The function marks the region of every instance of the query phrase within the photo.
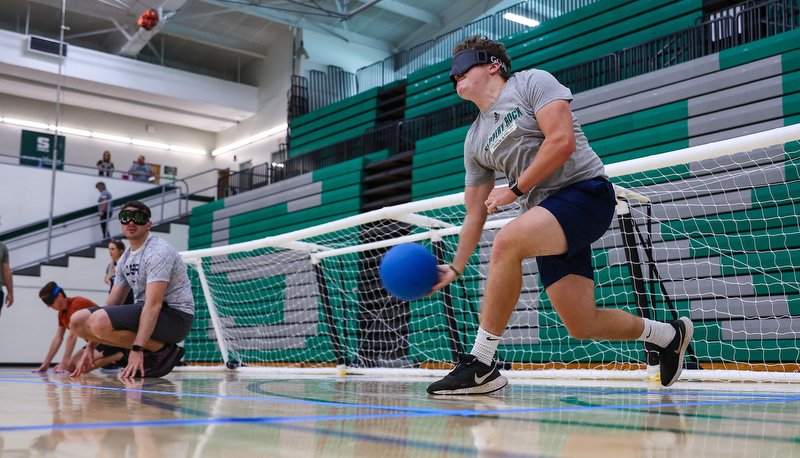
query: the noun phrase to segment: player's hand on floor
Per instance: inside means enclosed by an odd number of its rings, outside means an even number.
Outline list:
[[[83,374],[91,371],[92,367],[93,360],[90,353],[88,357],[84,354],[81,358],[76,365],[75,369],[69,377],[78,377]]]
[[[144,376],[144,357],[143,352],[137,351],[131,351],[128,360],[128,364],[123,370],[120,374],[119,379],[127,378],[132,378],[138,376]]]

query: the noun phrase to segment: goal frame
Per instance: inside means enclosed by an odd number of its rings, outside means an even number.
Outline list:
[[[280,248],[306,252],[313,265],[327,258],[355,252],[389,247],[403,242],[437,241],[443,237],[459,234],[462,227],[436,220],[436,224],[444,229],[429,230],[391,239],[340,248],[332,248],[300,240],[381,220],[391,220],[412,224],[429,225],[431,217],[419,214],[427,210],[464,204],[464,192],[383,208],[283,234],[231,245],[181,252],[182,259],[197,271],[203,293],[208,304],[211,321],[217,337],[217,342],[225,364],[229,362],[228,351],[224,340],[219,316],[215,310],[214,301],[202,264],[202,258],[267,248]],[[789,126],[646,157],[606,165],[606,173],[611,177],[625,175],[734,154],[800,140],[800,123]],[[545,369],[504,371],[513,378],[653,380],[653,376],[645,370],[591,369]],[[800,372],[778,372],[754,370],[686,369],[681,378],[693,380],[793,382],[800,381]],[[340,363],[335,367],[325,368],[277,367],[260,366],[239,369],[279,372],[339,373],[356,374],[429,375],[439,376],[448,371],[432,369],[353,368]],[[616,185],[618,208],[630,199],[643,199],[638,195]],[[501,228],[514,218],[487,221],[484,230]]]

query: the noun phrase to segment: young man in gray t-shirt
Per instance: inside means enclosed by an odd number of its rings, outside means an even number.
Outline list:
[[[91,365],[92,350],[99,343],[131,349],[127,365],[120,374],[121,378],[134,377],[140,374],[146,377],[160,377],[170,372],[186,352],[176,344],[187,338],[194,318],[194,304],[191,286],[184,264],[178,252],[167,242],[150,234],[150,210],[143,202],[131,201],[124,204],[119,214],[122,230],[130,244],[117,263],[114,285],[104,306],[78,311],[72,317],[69,328],[90,343],[72,375],[77,376],[85,372]],[[120,306],[131,289],[134,296],[134,304]]]
[[[693,325],[686,316],[667,324],[641,318],[622,310],[596,307],[590,245],[604,234],[613,218],[616,201],[613,187],[607,179],[601,159],[592,150],[570,108],[571,92],[546,71],[531,70],[510,74],[511,61],[503,45],[476,34],[454,47],[450,75],[459,97],[476,103],[480,111],[465,139],[465,203],[467,211],[451,265],[439,266],[439,280],[432,290],[438,290],[458,278],[463,272],[481,237],[486,218],[500,207],[520,200],[521,214],[497,233],[494,239],[479,328],[473,348],[446,377],[429,386],[427,393],[441,395],[490,393],[504,387],[508,382],[499,372],[493,359],[504,330],[519,298],[522,282],[522,260],[536,257],[542,283],[552,304],[572,336],[582,340],[640,340],[653,343],[660,348],[662,385],[669,386],[677,380],[682,370],[684,353],[693,333]],[[502,172],[509,180],[508,187],[494,188],[495,172]]]

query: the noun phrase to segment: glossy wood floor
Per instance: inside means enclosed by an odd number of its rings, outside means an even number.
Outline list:
[[[537,456],[542,457],[800,457],[800,387],[784,384],[720,384],[681,382],[668,389],[646,383],[511,380],[510,386],[491,396],[430,397],[424,391],[433,378],[391,378],[348,376],[269,376],[252,373],[177,371],[165,378],[122,382],[115,373],[93,373],[74,380],[65,375],[36,375],[25,369],[1,368],[0,377],[0,457],[54,456],[59,457],[408,457],[478,456],[493,457]]]

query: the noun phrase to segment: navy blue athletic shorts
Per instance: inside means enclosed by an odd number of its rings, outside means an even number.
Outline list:
[[[545,289],[568,274],[577,274],[590,279],[594,279],[591,261],[591,244],[601,237],[609,227],[615,212],[616,200],[612,184],[604,178],[596,178],[575,183],[558,191],[543,201],[538,205],[553,213],[565,234],[568,245],[567,254],[536,257],[541,280]]]

